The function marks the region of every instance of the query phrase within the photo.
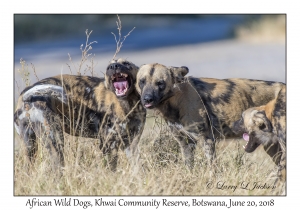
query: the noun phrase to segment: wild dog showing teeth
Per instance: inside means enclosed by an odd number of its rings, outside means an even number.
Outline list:
[[[49,150],[56,162],[54,165],[63,165],[64,161],[63,149],[64,145],[63,131],[71,135],[98,139],[101,150],[105,153],[115,153],[120,148],[125,150],[130,160],[135,160],[137,153],[136,148],[143,130],[146,117],[146,111],[139,102],[139,96],[134,87],[138,67],[132,63],[123,59],[119,59],[110,61],[106,71],[105,78],[100,78],[87,76],[61,75],[44,79],[23,90],[18,100],[17,107],[14,116],[15,128],[24,141],[27,148],[28,157],[33,161],[36,150],[37,139],[42,138],[46,146]],[[110,168],[114,170],[116,166],[117,156],[111,158]]]
[[[258,107],[253,107],[246,110],[242,113],[242,117],[234,123],[233,130],[238,133],[244,132],[243,139],[247,142],[244,148],[246,152],[252,152],[261,144],[263,145],[266,152],[271,157],[273,161],[278,167],[278,176],[284,180],[285,180],[286,156],[286,92],[286,88],[287,87],[283,86],[274,99],[265,105]]]
[[[283,83],[257,80],[243,79],[225,79],[203,78],[185,77],[189,70],[187,67],[168,67],[157,63],[152,64],[146,64],[141,66],[137,75],[136,89],[141,96],[141,102],[145,108],[157,110],[174,131],[174,135],[180,144],[185,163],[191,168],[193,167],[194,155],[194,151],[196,144],[203,146],[206,156],[211,164],[215,157],[215,138],[225,138],[241,136],[232,131],[232,123],[237,120],[245,109],[254,106],[260,106],[275,98],[275,92],[286,84]]]
[[[126,73],[124,73],[116,71],[112,74],[111,79],[113,86],[114,89],[113,89],[118,97],[126,96],[126,94],[132,83],[132,82],[128,76],[128,74]],[[111,73],[110,67],[108,67],[109,72]],[[123,69],[124,72],[127,69]],[[113,65],[115,65],[114,63]]]

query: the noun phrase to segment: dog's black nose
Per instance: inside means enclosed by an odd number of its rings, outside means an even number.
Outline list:
[[[153,102],[153,97],[150,95],[145,95],[143,100],[144,100],[145,103],[148,104]]]
[[[121,68],[121,65],[118,63],[113,63],[109,65],[108,68],[108,69],[113,70],[115,70]]]

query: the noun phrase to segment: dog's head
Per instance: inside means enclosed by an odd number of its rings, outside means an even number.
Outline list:
[[[155,63],[156,64],[146,64],[141,66],[138,72],[137,77],[136,88],[138,92],[141,96],[141,101],[144,107],[149,109],[154,108],[160,104],[164,100],[172,96],[173,91],[174,87],[174,84],[182,82],[184,80],[184,76],[189,72],[188,68],[183,66],[181,67],[167,67],[163,65]]]
[[[134,85],[136,80],[136,76],[139,68],[136,65],[131,62],[121,58],[118,58],[120,59],[110,61],[110,63],[107,67],[105,77],[105,82],[106,88],[107,88],[114,92],[118,98],[125,98],[131,94],[129,93],[132,93],[134,89]]]
[[[272,128],[271,129],[271,124],[266,115],[264,110],[264,106],[260,107],[249,108],[242,113],[242,117],[233,124],[233,130],[236,134],[240,135],[243,134],[243,139],[247,142],[245,146],[244,147],[245,151],[250,153],[254,151],[259,145],[264,143],[261,139],[257,137],[256,132],[256,131],[260,130],[268,132],[270,132]]]

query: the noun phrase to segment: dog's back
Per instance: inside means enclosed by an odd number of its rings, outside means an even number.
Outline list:
[[[118,117],[125,116],[116,97],[113,92],[105,88],[104,78],[93,77],[89,76],[63,75],[58,75],[56,76],[44,79],[26,88],[21,92],[20,97],[23,101],[30,100],[32,101],[45,100],[48,94],[52,104],[53,102],[57,108],[61,106],[61,104],[68,104],[68,106],[73,106],[72,109],[80,108],[74,106],[81,104],[94,111],[100,112],[101,111],[105,112],[107,108],[112,104],[116,105],[115,110],[119,112]],[[60,94],[56,98],[54,94]],[[19,105],[20,100],[19,99],[17,107],[21,105]],[[55,110],[60,112],[63,110]],[[27,94],[30,98],[26,97]]]
[[[238,136],[232,132],[232,126],[235,121],[239,119],[243,111],[251,107],[261,106],[266,104],[273,99],[282,87],[286,87],[284,83],[276,82],[247,79],[225,79],[203,78],[190,78],[191,82],[201,97],[208,111],[212,115],[210,116],[213,126],[227,137],[231,137]]]

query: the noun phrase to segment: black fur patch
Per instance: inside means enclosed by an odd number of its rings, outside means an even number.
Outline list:
[[[202,93],[206,93],[210,94],[215,88],[216,87],[216,83],[207,83],[203,81],[196,78],[190,78],[190,80],[192,83],[200,93],[200,94]]]
[[[214,90],[216,86],[216,83],[208,83],[203,81],[196,78],[191,78],[192,83],[193,83],[197,90],[199,90],[199,94],[205,98],[208,104],[209,103],[211,102],[215,104],[226,103],[230,103],[230,99],[236,85],[235,83],[229,80],[224,80],[228,85],[226,89],[226,90],[227,91],[220,96],[212,98],[212,93]]]
[[[153,66],[150,71],[149,75],[152,77],[155,71],[155,68]]]
[[[235,83],[229,80],[224,80],[229,84],[227,88],[226,87],[226,91],[225,95],[224,92],[221,97],[218,97],[212,98],[212,101],[215,103],[220,103],[224,102],[226,103],[230,103],[230,100],[233,93],[234,89],[236,85]]]

